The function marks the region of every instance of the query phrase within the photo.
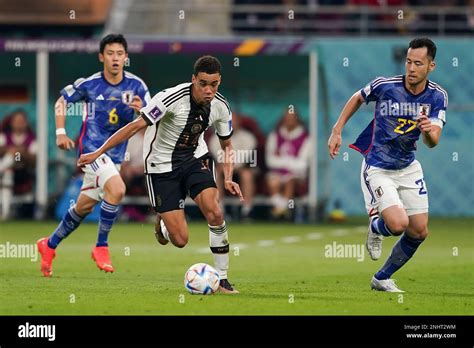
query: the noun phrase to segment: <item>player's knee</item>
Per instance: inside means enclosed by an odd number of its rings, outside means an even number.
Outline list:
[[[419,239],[423,240],[427,238],[429,233],[427,228],[424,229],[424,230],[419,233],[418,234],[418,239]]]
[[[400,235],[405,232],[407,228],[409,223],[408,218],[401,218],[397,219],[394,219],[390,221],[386,222],[386,224],[392,234],[396,236]]]
[[[110,191],[109,193],[113,198],[113,199],[117,201],[121,201],[125,195],[126,191],[126,187],[124,183],[122,182],[120,183],[116,183]]]
[[[179,235],[175,237],[174,240],[173,244],[177,247],[180,248],[182,248],[186,246],[188,242],[188,236],[186,235]]]
[[[410,231],[411,236],[414,238],[422,240],[426,239],[428,236],[428,228],[425,226],[423,226],[415,230]]]
[[[74,208],[75,211],[79,216],[84,217],[89,214],[93,211],[94,207],[93,205],[81,206],[76,205]]]
[[[217,205],[217,207],[206,212],[206,217],[208,224],[213,226],[217,226],[222,224],[224,220],[224,216],[222,211]]]

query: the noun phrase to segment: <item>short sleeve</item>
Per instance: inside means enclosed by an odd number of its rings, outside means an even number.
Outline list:
[[[381,88],[380,82],[386,78],[381,77],[383,78],[377,78],[373,80],[369,83],[362,89],[361,88],[360,92],[367,105],[369,102],[378,100],[380,94]]]
[[[141,82],[137,92],[138,96],[142,99],[143,103],[143,106],[145,106],[149,103],[151,99],[149,91],[147,85],[143,82]]]
[[[71,103],[86,99],[87,93],[87,91],[85,87],[86,83],[85,79],[83,78],[79,78],[72,84],[68,85],[61,90],[60,93],[64,98],[67,102],[71,102]]]
[[[162,100],[164,93],[160,92],[153,97],[146,106],[139,110],[141,115],[149,125],[156,124],[166,113],[167,109]]]
[[[233,132],[232,123],[232,113],[230,108],[227,102],[221,101],[216,104],[218,113],[216,118],[213,124],[215,131],[217,135],[221,140],[225,140],[231,137]]]
[[[429,116],[431,123],[440,127],[441,129],[446,123],[446,112],[448,104],[448,96],[446,91],[442,90],[438,92],[434,102],[433,110],[431,111]]]

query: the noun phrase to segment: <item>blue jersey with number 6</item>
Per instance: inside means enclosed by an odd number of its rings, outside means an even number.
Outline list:
[[[364,88],[360,92],[367,104],[372,101],[376,101],[374,118],[364,131],[360,134],[355,143],[349,146],[364,154],[367,165],[385,169],[399,169],[404,168],[411,164],[415,158],[416,142],[419,138],[421,133],[417,127],[417,118],[424,116],[428,117],[433,124],[442,128],[446,122],[446,110],[448,103],[448,93],[437,84],[431,81],[427,81],[425,89],[417,95],[412,94],[405,86],[405,75],[400,75],[389,78],[382,77],[374,79]]]
[[[146,84],[138,77],[128,72],[124,72],[123,78],[120,83],[114,85],[109,83],[104,77],[102,71],[90,76],[91,77],[78,79],[74,83],[63,88],[60,93],[67,102],[67,115],[69,114],[68,109],[72,104],[80,101],[84,102],[83,114],[83,123],[80,132],[78,147],[79,155],[95,151],[98,148],[113,134],[118,130],[133,120],[135,116],[134,110],[128,105],[132,100],[134,95],[138,95],[142,100],[144,106],[149,102],[150,96]],[[124,142],[106,152],[106,153],[117,165],[123,161],[128,142]]]

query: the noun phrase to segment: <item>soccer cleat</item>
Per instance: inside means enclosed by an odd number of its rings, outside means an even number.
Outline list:
[[[238,290],[234,289],[232,285],[229,283],[228,279],[221,279],[219,283],[219,286],[218,291],[223,293],[230,294],[238,294],[239,292]]]
[[[114,269],[111,262],[110,257],[109,251],[107,246],[103,246],[99,247],[96,246],[92,251],[92,258],[96,263],[98,268],[106,272],[114,272]]]
[[[368,234],[367,233],[366,248],[367,250],[371,259],[373,260],[377,260],[381,257],[383,236],[379,234],[373,232],[371,227],[373,219],[372,217],[369,221]]]
[[[157,240],[159,244],[164,245],[168,244],[169,241],[165,238],[162,232],[162,225],[163,223],[159,214],[157,214],[155,228],[155,232],[154,233]],[[157,231],[157,227],[156,226],[159,226]]]
[[[398,293],[403,293],[406,292],[400,289],[399,289],[395,283],[395,279],[391,279],[379,280],[374,277],[376,276],[373,276],[371,283],[371,289],[381,291],[391,292]]]
[[[41,256],[41,271],[45,277],[51,277],[53,272],[52,269],[52,262],[56,255],[55,250],[55,249],[50,248],[48,245],[48,238],[46,237],[38,240],[36,244],[39,252]]]

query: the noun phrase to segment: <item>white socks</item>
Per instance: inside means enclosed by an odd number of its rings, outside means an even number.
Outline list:
[[[210,248],[212,252],[214,257],[215,267],[219,274],[220,279],[227,279],[227,272],[229,265],[229,246],[228,239],[227,228],[225,220],[222,225],[218,226],[213,226],[209,225],[209,232]]]

